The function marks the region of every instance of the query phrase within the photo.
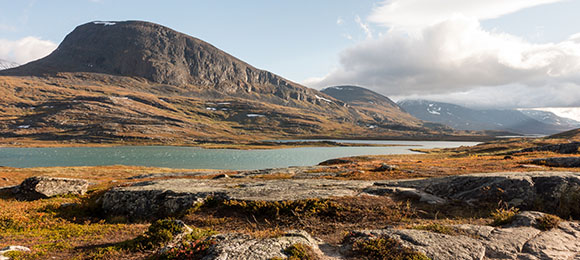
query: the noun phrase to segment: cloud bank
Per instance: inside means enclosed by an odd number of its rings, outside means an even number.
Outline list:
[[[24,64],[29,62],[35,60],[45,57],[57,48],[57,44],[53,43],[53,42],[34,37],[27,37],[14,41],[10,40],[0,39],[0,59],[12,61],[20,64]]]
[[[564,106],[579,105],[580,95],[580,34],[571,35],[568,39],[558,43],[536,44],[506,33],[486,30],[481,27],[479,20],[497,17],[536,5],[557,2],[553,0],[504,1],[500,0],[477,1],[453,0],[432,1],[428,0],[397,0],[386,2],[374,9],[368,21],[389,28],[377,38],[369,38],[341,52],[339,67],[324,77],[311,79],[305,84],[316,87],[346,84],[352,84],[364,86],[386,95],[399,98],[420,97],[437,99],[441,101],[459,100],[477,106],[530,107],[539,106]]]

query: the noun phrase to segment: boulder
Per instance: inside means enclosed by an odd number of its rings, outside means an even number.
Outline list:
[[[26,178],[18,187],[15,192],[19,196],[25,199],[34,199],[47,198],[62,195],[82,195],[86,193],[89,184],[87,180],[77,179],[61,178],[41,176]]]

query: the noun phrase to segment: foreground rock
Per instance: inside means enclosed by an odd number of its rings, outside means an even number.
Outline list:
[[[573,168],[580,167],[580,157],[554,157],[550,158],[545,158],[535,159],[531,160],[531,163],[539,165],[543,165],[553,167],[562,167]]]
[[[549,212],[566,210],[570,214],[580,214],[580,206],[576,205],[574,198],[580,197],[580,173],[564,172],[503,172],[499,173],[473,174],[428,179],[383,181],[378,182],[366,181],[318,179],[290,179],[264,180],[249,178],[225,178],[210,180],[186,179],[176,179],[142,182],[126,187],[117,187],[107,192],[103,198],[103,209],[109,214],[125,215],[136,218],[146,218],[169,215],[186,209],[210,197],[228,200],[263,201],[273,201],[315,199],[352,196],[363,194],[396,196],[405,199],[416,200],[431,204],[440,205],[452,201],[459,201],[473,205],[502,202],[525,209],[538,209]]]
[[[81,195],[86,193],[89,184],[87,180],[77,179],[61,178],[41,176],[31,177],[25,180],[15,189],[15,193],[25,199],[35,199],[46,198],[63,195]]]
[[[580,255],[580,224],[573,222],[562,222],[555,228],[547,231],[543,231],[537,228],[536,219],[543,216],[543,213],[535,212],[523,212],[515,217],[514,223],[502,227],[496,227],[473,225],[462,225],[454,226],[456,234],[442,234],[424,230],[388,228],[380,230],[358,231],[351,233],[350,242],[362,239],[371,239],[379,237],[385,237],[394,239],[400,242],[405,246],[423,253],[432,259],[463,259],[467,260],[478,259],[529,259],[533,260],[546,259],[578,259]]]
[[[187,209],[196,203],[211,197],[229,200],[265,201],[299,200],[351,196],[359,194],[363,189],[373,185],[373,182],[365,181],[343,181],[319,179],[314,180],[304,179],[288,179],[263,181],[247,180],[235,180],[223,178],[212,180],[184,179],[177,179],[154,181],[137,183],[132,186],[114,188],[105,194],[102,201],[104,210],[109,214],[126,215],[137,218],[145,218],[168,215]]]
[[[318,255],[320,259],[329,259],[323,257],[323,254],[318,247],[318,242],[307,233],[303,231],[293,231],[277,237],[257,239],[243,234],[223,234],[214,236],[210,238],[216,241],[216,245],[211,248],[208,255],[202,260],[226,259],[230,260],[271,259],[280,258],[284,259],[288,256],[284,254],[284,250],[293,245],[300,244],[305,245],[313,249],[314,253]]]

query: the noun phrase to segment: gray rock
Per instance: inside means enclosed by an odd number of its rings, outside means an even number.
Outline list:
[[[135,218],[148,218],[173,214],[191,207],[195,203],[203,201],[209,197],[213,197],[230,200],[269,201],[298,200],[347,196],[354,196],[358,194],[364,189],[372,185],[372,182],[364,181],[346,181],[328,180],[290,179],[259,181],[253,180],[220,179],[216,180],[175,179],[136,183],[128,187],[117,187],[104,194],[102,202],[103,208],[107,213],[125,215]]]
[[[202,260],[256,260],[269,259],[277,257],[283,258],[288,257],[282,252],[287,248],[295,244],[303,244],[311,247],[316,254],[322,255],[318,247],[318,242],[312,238],[309,234],[303,231],[293,231],[278,237],[258,239],[253,238],[247,235],[241,234],[224,234],[210,237],[218,242],[211,248],[209,254]]]
[[[580,226],[578,223],[570,222],[565,222],[560,224],[558,228],[543,232],[525,243],[521,251],[522,255],[526,255],[536,257],[536,259],[580,259]]]
[[[351,243],[358,239],[371,239],[382,236],[388,237],[399,241],[403,246],[408,247],[414,250],[422,253],[434,260],[454,259],[461,260],[483,259],[486,250],[483,243],[467,236],[454,236],[426,231],[409,229],[400,229],[388,228],[390,229],[363,231],[353,232],[354,237],[351,237]]]
[[[9,246],[1,249],[0,250],[0,260],[11,260],[3,254],[13,251],[18,251],[27,252],[32,251],[28,248],[23,246]]]
[[[530,161],[531,163],[539,165],[543,165],[553,167],[560,167],[575,168],[580,167],[580,157],[554,157],[550,158],[544,158],[534,159]]]
[[[414,188],[445,199],[462,201],[474,205],[481,203],[496,203],[500,201],[506,202],[510,205],[522,208],[532,208],[540,201],[544,211],[555,211],[561,198],[569,196],[574,192],[580,192],[580,173],[570,172],[501,172],[499,173],[483,173],[415,180],[387,181],[377,182],[374,186],[400,187]]]
[[[535,212],[522,212],[516,216],[515,222],[505,227],[494,227],[475,225],[458,225],[452,226],[461,232],[456,235],[448,235],[419,230],[390,228],[379,230],[359,231],[353,232],[354,236],[350,243],[360,238],[369,239],[381,236],[389,237],[400,241],[403,245],[425,254],[432,259],[476,259],[480,260],[507,259],[531,260],[548,259],[580,259],[580,224],[573,222],[562,222],[558,228],[547,231],[542,231],[533,227],[535,218],[543,215],[543,213]]]
[[[79,179],[60,178],[41,176],[37,176],[28,178],[21,183],[15,191],[17,196],[21,196],[26,199],[36,199],[52,197],[62,195],[80,195],[85,194],[88,188],[89,182],[85,180]]]

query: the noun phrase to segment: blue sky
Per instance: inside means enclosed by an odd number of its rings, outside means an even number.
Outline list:
[[[228,0],[213,1],[83,0],[0,0],[0,58],[24,63],[50,52],[77,25],[96,20],[143,20],[158,23],[206,41],[253,65],[315,88],[339,84],[354,84],[364,86],[396,99],[415,98],[426,98],[479,107],[494,107],[580,106],[580,33],[580,7],[580,0],[387,0],[298,0],[286,1],[258,0],[250,1]]]
[[[303,0],[281,1],[262,0],[250,1],[145,1],[130,0],[124,1],[102,0],[98,1],[82,0],[67,1],[63,0],[39,1],[15,0],[2,0],[2,8],[0,12],[0,38],[15,40],[32,35],[58,44],[76,26],[93,20],[143,20],[158,23],[208,42],[257,67],[269,70],[298,82],[316,75],[325,75],[337,62],[338,53],[358,39],[364,39],[365,35],[354,21],[356,15],[364,16],[369,13],[376,1],[367,0],[345,1],[327,0],[315,1]],[[343,19],[343,25],[337,25],[337,19]],[[352,35],[353,40],[348,40],[345,35]]]

